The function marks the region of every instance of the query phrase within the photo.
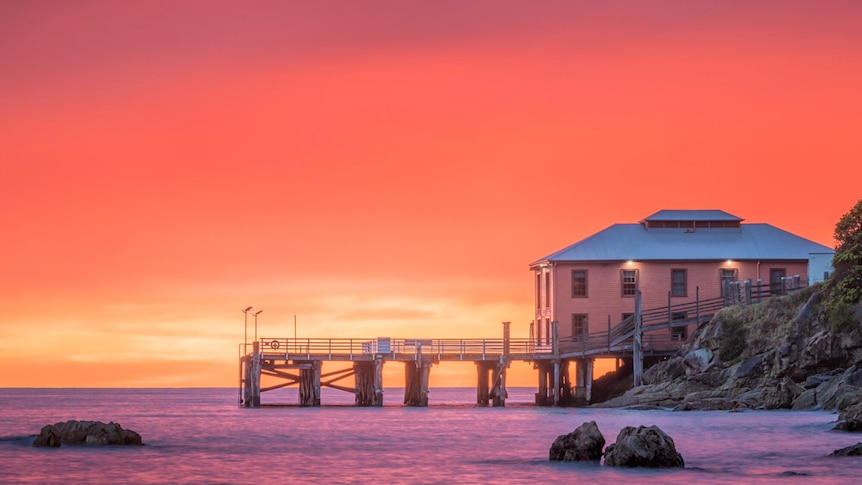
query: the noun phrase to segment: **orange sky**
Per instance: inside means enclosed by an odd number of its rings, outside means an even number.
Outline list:
[[[235,386],[237,344],[243,341],[242,307],[261,308],[260,335],[291,337],[296,314],[299,337],[501,337],[501,321],[512,321],[512,337],[526,337],[532,315],[532,279],[527,264],[616,222],[634,222],[662,208],[720,208],[752,222],[766,222],[830,246],[835,223],[862,195],[862,2],[711,1],[519,2],[510,1],[200,2],[83,0],[72,2],[0,2],[0,214],[5,225],[0,246],[0,386]],[[473,368],[443,364],[432,369],[432,385],[473,385]],[[525,367],[513,373],[509,385],[534,385],[535,376]]]

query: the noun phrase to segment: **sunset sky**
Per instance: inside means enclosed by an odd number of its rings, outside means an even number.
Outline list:
[[[0,214],[4,223],[0,245],[0,387],[235,386],[245,306],[258,308],[261,337],[292,337],[295,314],[299,337],[500,338],[503,321],[512,321],[512,337],[527,337],[534,293],[527,264],[617,222],[635,222],[659,209],[721,209],[753,222],[766,222],[831,247],[834,223],[862,197],[862,6],[858,1],[403,1],[77,1],[0,1]],[[473,367],[441,365],[430,371],[435,385],[473,385]],[[526,367],[514,373],[509,385],[534,385],[535,375]]]

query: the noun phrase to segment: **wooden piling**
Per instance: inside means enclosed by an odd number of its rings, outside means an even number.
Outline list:
[[[308,362],[311,366],[300,368],[300,383],[299,396],[300,406],[309,407],[317,407],[321,405],[320,392],[320,385],[321,369],[322,363],[318,360]]]
[[[378,407],[382,406],[383,391],[382,388],[382,371],[383,359],[376,359],[371,361],[354,362],[355,384],[355,404],[358,406],[373,406]]]
[[[252,407],[252,359],[249,355],[242,356],[241,362],[243,379],[242,386],[242,405],[247,408]]]
[[[256,340],[253,345],[253,353],[250,380],[251,407],[258,408],[260,407],[260,395],[261,363],[260,342]]]
[[[374,385],[374,362],[354,362],[353,366],[354,370],[355,388],[355,402],[356,406],[372,406],[375,404],[376,396]]]
[[[585,358],[576,360],[576,370],[575,387],[574,402],[580,405],[585,405],[590,403],[591,398],[592,382],[594,359]]]
[[[501,407],[505,406],[505,401],[507,397],[506,382],[506,369],[508,365],[507,361],[501,356],[500,360],[494,365],[493,370],[491,394],[493,407]]]
[[[553,363],[553,406],[559,406],[561,397],[560,393],[560,357],[559,326],[558,321],[554,320],[552,323],[552,337]]]
[[[552,401],[549,394],[550,387],[549,382],[552,371],[552,366],[550,362],[542,361],[536,361],[533,366],[537,369],[538,377],[538,389],[535,395],[535,404],[545,406],[549,405]]]
[[[405,393],[404,404],[408,406],[425,407],[428,405],[428,382],[431,363],[419,360],[418,361],[405,363]]]
[[[560,370],[560,376],[557,394],[559,395],[559,399],[557,405],[562,406],[569,406],[575,404],[574,397],[572,391],[573,386],[571,384],[569,368],[570,368],[570,360],[561,360],[559,368]]]
[[[640,290],[635,291],[635,303],[634,326],[633,344],[632,348],[633,354],[633,385],[636,387],[642,385],[643,363],[643,359],[642,338],[643,334],[642,327],[642,298]]]
[[[477,375],[477,404],[483,406],[489,406],[491,392],[490,387],[490,375],[492,368],[488,361],[476,361]]]
[[[382,358],[376,358],[374,361],[374,386],[375,398],[374,405],[379,407],[383,407],[383,379],[382,375],[383,363],[384,362]]]

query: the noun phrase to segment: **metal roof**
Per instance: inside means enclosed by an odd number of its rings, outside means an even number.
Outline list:
[[[721,210],[661,210],[643,219],[646,221],[742,221],[743,219]]]
[[[834,253],[833,249],[793,234],[768,224],[743,224],[735,228],[666,228],[646,229],[643,224],[615,224],[589,237],[536,261],[532,265],[548,261],[608,261],[633,260],[637,261],[700,260],[807,260],[810,253]]]

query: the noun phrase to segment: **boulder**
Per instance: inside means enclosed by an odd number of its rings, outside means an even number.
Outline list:
[[[803,392],[797,397],[793,400],[791,408],[793,410],[801,410],[814,408],[818,405],[816,397],[816,389],[808,389]]]
[[[770,382],[766,382],[760,386],[761,394],[760,400],[763,408],[768,409],[787,409],[791,408],[795,399],[805,390],[790,379],[786,377],[779,380]]]
[[[830,380],[834,377],[834,373],[829,374],[819,374],[808,376],[805,380],[803,387],[806,389],[813,389]]]
[[[862,456],[862,443],[857,443],[857,444],[837,450],[833,451],[829,456]]]
[[[552,445],[549,452],[549,461],[599,461],[602,456],[602,451],[605,444],[605,440],[595,421],[592,421],[584,423],[572,432],[566,435],[558,436]]]
[[[684,468],[684,458],[677,452],[673,439],[656,426],[644,427],[646,426],[634,427],[629,426],[622,429],[617,437],[616,442],[606,449],[604,455],[604,465],[622,467],[641,467],[660,468],[675,467]]]
[[[862,379],[862,371],[855,365],[847,369],[842,373],[835,376],[819,385],[816,389],[818,403],[826,410],[837,410],[841,411],[857,403],[862,402],[862,388],[857,385]]]
[[[838,430],[856,432],[862,431],[862,404],[855,404],[845,409],[839,416],[837,423],[833,429]]]
[[[53,425],[44,425],[32,446],[43,447],[58,447],[62,444],[78,444],[99,446],[110,445],[143,445],[141,435],[131,430],[126,430],[116,423],[105,423],[98,421],[79,421],[72,420],[64,422],[59,422]]]
[[[686,369],[685,360],[681,357],[673,357],[665,361],[661,362],[646,369],[643,374],[643,380],[644,384],[656,384],[673,380],[685,375]]]
[[[40,433],[36,438],[32,446],[41,447],[61,447],[61,435],[55,431],[52,425],[46,425],[41,429]]]
[[[740,379],[757,375],[763,371],[760,368],[764,361],[764,357],[760,355],[756,355],[740,363],[736,368],[733,377]]]
[[[702,373],[707,371],[714,364],[714,354],[709,348],[701,348],[687,353],[684,357],[684,363],[686,367],[686,374],[689,375]]]

